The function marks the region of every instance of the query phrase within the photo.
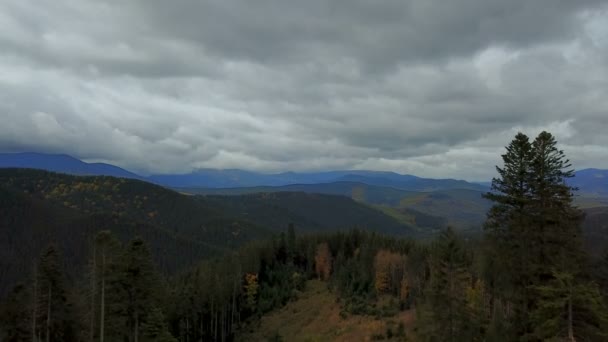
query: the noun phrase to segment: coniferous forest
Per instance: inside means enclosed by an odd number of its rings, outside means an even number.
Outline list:
[[[321,282],[336,298],[342,318],[362,316],[381,320],[408,311],[416,318],[411,322],[402,322],[380,334],[361,336],[361,340],[428,341],[608,341],[608,249],[600,256],[587,252],[582,231],[583,212],[574,205],[574,190],[566,181],[573,176],[573,167],[550,133],[544,132],[532,139],[520,133],[507,145],[490,190],[485,197],[493,203],[480,233],[464,235],[449,227],[428,239],[390,235],[362,228],[325,232],[310,232],[295,224],[287,224],[281,232],[268,232],[256,226],[257,235],[248,237],[236,234],[215,237],[224,243],[220,249],[203,243],[223,225],[246,227],[251,223],[227,218],[210,209],[204,215],[222,217],[207,221],[208,234],[193,235],[195,242],[181,250],[179,242],[202,229],[197,221],[184,222],[186,229],[181,229],[180,222],[158,222],[154,212],[142,211],[137,203],[125,203],[125,197],[113,198],[100,190],[98,198],[68,198],[69,191],[46,194],[91,211],[100,205],[112,206],[112,220],[100,221],[114,226],[88,225],[93,237],[78,252],[58,246],[75,246],[50,238],[38,257],[20,261],[18,271],[8,268],[2,273],[2,283],[11,276],[0,307],[0,340],[5,341],[88,341],[93,342],[186,341],[230,341],[247,340],[248,333],[255,330],[266,315],[298,300],[312,282]],[[127,219],[139,224],[134,232],[140,237],[130,238],[116,222]],[[165,240],[176,246],[159,256],[152,247]],[[159,208],[157,212],[191,209],[192,218],[200,214],[200,203],[193,207]],[[273,341],[288,341],[295,337],[276,335],[267,337]],[[24,179],[16,177],[7,191],[12,191]],[[79,234],[77,225],[70,221],[71,234]]]

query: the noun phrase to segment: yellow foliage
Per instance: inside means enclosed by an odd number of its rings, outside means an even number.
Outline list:
[[[253,273],[245,273],[245,283],[244,287],[247,305],[252,311],[255,307],[256,303],[256,299],[258,292],[259,288],[258,279],[258,275]]]
[[[378,293],[392,292],[397,294],[401,287],[401,282],[404,277],[405,269],[405,257],[400,254],[388,251],[389,250],[380,250],[376,255],[374,262],[375,276],[375,288]]]
[[[322,243],[318,245],[315,257],[315,269],[319,279],[327,280],[331,274],[332,266],[332,257],[331,252],[327,243]]]

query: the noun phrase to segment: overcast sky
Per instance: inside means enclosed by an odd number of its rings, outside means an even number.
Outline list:
[[[577,169],[589,167],[608,168],[608,0],[253,0],[106,0],[8,1],[0,1],[0,152],[37,151],[69,154],[90,161],[106,161],[140,173],[188,172],[197,168],[237,168],[262,171],[353,169],[387,170],[424,176],[483,180],[492,177],[504,147],[518,130],[533,136],[543,130],[553,132]]]

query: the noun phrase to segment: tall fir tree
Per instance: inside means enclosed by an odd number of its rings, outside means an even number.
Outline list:
[[[146,316],[152,308],[158,306],[162,285],[152,263],[151,256],[147,247],[142,239],[136,238],[130,242],[123,256],[124,277],[123,281],[126,297],[124,301],[127,317],[127,328],[129,332],[129,339],[135,342],[139,342],[142,327],[142,323],[146,322]]]
[[[117,332],[111,330],[123,325],[115,321],[120,320],[120,316],[109,307],[117,304],[112,304],[110,299],[116,298],[117,291],[121,291],[117,285],[120,275],[120,266],[118,262],[121,256],[122,250],[119,241],[114,237],[110,231],[100,231],[94,238],[89,274],[90,280],[89,298],[90,302],[89,307],[89,341],[95,341],[96,336],[98,341],[103,342],[107,340],[106,336],[117,335]],[[107,321],[110,321],[110,330],[108,335]]]
[[[575,189],[569,186],[566,181],[575,175],[572,166],[562,150],[558,150],[555,138],[549,132],[541,132],[532,144],[532,153],[534,157],[531,170],[532,176],[531,182],[532,196],[530,214],[534,227],[532,239],[537,256],[531,260],[537,263],[535,271],[540,280],[552,278],[552,270],[557,267],[561,268],[568,267],[570,271],[577,272],[585,261],[582,247],[580,226],[583,216],[582,212],[573,205],[573,193]]]
[[[547,310],[556,306],[573,307],[575,298],[582,299],[577,301],[577,310],[592,313],[601,321],[603,307],[596,307],[591,284],[584,282],[586,266],[585,254],[581,242],[581,228],[582,212],[573,205],[573,188],[567,185],[567,180],[575,174],[563,151],[559,150],[555,139],[549,132],[541,132],[531,145],[526,135],[519,133],[507,148],[507,152],[503,157],[504,167],[496,167],[500,177],[493,180],[492,191],[485,196],[494,202],[486,223],[487,235],[490,247],[486,257],[491,260],[505,260],[501,262],[488,263],[493,266],[502,265],[501,270],[507,274],[506,280],[498,282],[501,272],[488,272],[490,284],[504,284],[497,292],[506,295],[506,304],[513,303],[515,315],[506,318],[512,323],[512,333],[520,338],[532,340],[572,336],[573,316],[565,320],[571,328],[564,336],[563,330],[553,329],[559,313],[566,315],[573,314],[572,310]],[[588,337],[594,334],[593,329],[579,329],[580,333]],[[549,295],[558,293],[562,299]],[[561,301],[566,294],[569,299],[565,302]],[[574,282],[565,282],[566,277]]]
[[[424,302],[418,311],[420,315],[419,327],[421,332],[420,336],[423,340],[451,342],[469,340],[471,325],[471,317],[467,310],[467,291],[471,283],[471,276],[467,268],[467,256],[462,246],[462,242],[451,228],[447,228],[440,236],[431,254],[431,276],[429,285],[424,294]]]
[[[488,246],[486,256],[486,274],[492,297],[492,317],[497,320],[495,308],[501,301],[513,302],[515,315],[513,320],[522,334],[527,329],[525,325],[528,320],[531,296],[529,292],[529,287],[532,283],[533,272],[529,266],[532,256],[532,238],[533,230],[530,220],[530,212],[532,204],[532,165],[534,161],[532,146],[527,136],[520,132],[514,138],[506,148],[506,153],[502,155],[503,167],[496,166],[499,177],[492,180],[491,191],[483,196],[495,203],[489,211],[485,225]]]
[[[58,249],[53,245],[49,245],[43,252],[40,258],[37,268],[37,281],[39,289],[38,296],[38,309],[39,335],[45,341],[68,341],[76,339],[75,323],[75,316],[72,310],[72,305],[69,301],[65,278],[61,268],[60,255]]]

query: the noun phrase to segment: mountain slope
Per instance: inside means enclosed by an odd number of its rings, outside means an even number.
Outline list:
[[[113,165],[102,163],[87,163],[70,156],[62,154],[21,153],[0,153],[0,168],[30,168],[76,175],[101,175],[128,178],[141,179],[142,177],[123,169]]]
[[[0,273],[3,279],[13,279],[16,272],[23,272],[29,267],[28,260],[35,260],[43,247],[52,241],[61,246],[71,270],[77,269],[86,263],[89,242],[97,231],[109,229],[124,240],[140,235],[148,241],[160,268],[167,273],[173,273],[193,264],[202,258],[225,252],[253,239],[270,236],[272,232],[250,222],[236,219],[227,215],[214,204],[149,183],[136,180],[103,176],[74,176],[30,169],[0,169],[0,249],[4,262],[17,260],[14,265],[0,264]]]
[[[297,192],[279,192],[275,193],[262,193],[237,196],[225,196],[213,195],[205,196],[204,199],[216,204],[232,216],[239,219],[251,221],[275,231],[283,231],[289,223],[294,223],[300,232],[322,232],[358,228],[385,234],[400,236],[417,234],[417,230],[414,226],[386,215],[381,211],[343,196]]]
[[[173,273],[194,264],[200,259],[221,253],[224,249],[204,242],[181,237],[156,225],[131,220],[127,218],[107,213],[84,214],[80,211],[55,202],[42,199],[4,186],[0,186],[0,279],[0,297],[15,281],[22,279],[22,275],[31,273],[32,260],[36,260],[42,249],[50,243],[56,244],[63,252],[65,269],[70,270],[73,275],[81,271],[83,266],[88,262],[89,250],[94,235],[101,230],[110,230],[118,237],[124,241],[140,236],[146,240],[158,266],[164,273]]]
[[[404,223],[414,226],[430,228],[442,228],[449,224],[462,229],[479,228],[491,203],[483,198],[480,191],[464,189],[452,189],[429,192],[417,192],[353,182],[334,182],[336,183],[312,184],[302,184],[273,187],[236,188],[222,189],[179,189],[182,191],[199,194],[212,194],[237,195],[258,193],[299,192],[328,194],[345,196],[360,202],[372,205],[389,215]]]

